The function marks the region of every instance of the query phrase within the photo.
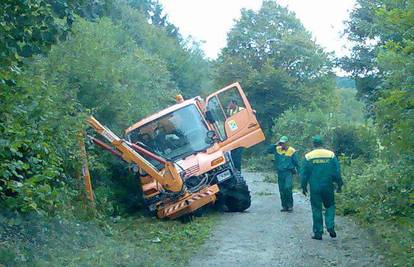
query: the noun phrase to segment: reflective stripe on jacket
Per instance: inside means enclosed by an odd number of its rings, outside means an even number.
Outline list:
[[[229,113],[228,111],[229,116],[232,116],[237,113],[245,109],[242,107],[238,107],[234,109],[229,109]]]
[[[288,149],[287,150],[283,150],[281,146],[271,145],[267,151],[269,153],[274,154],[275,162],[275,167],[277,171],[294,171],[299,169],[299,164],[298,162],[296,150],[292,147],[288,147]]]
[[[341,177],[339,161],[337,159],[335,155],[332,151],[325,149],[315,149],[305,155],[305,160],[301,175],[301,182],[302,188],[306,188],[308,183],[310,184],[311,191],[318,191],[322,188],[333,189],[333,183],[335,183],[339,186],[342,186],[343,182]]]

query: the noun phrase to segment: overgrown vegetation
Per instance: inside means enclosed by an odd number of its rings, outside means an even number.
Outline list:
[[[370,158],[370,162],[352,161],[345,170],[348,181],[348,187],[345,192],[342,202],[346,211],[354,213],[365,223],[376,229],[379,236],[384,243],[391,256],[390,262],[397,266],[410,266],[414,264],[413,248],[414,238],[414,213],[412,197],[414,193],[414,172],[413,168],[414,146],[412,131],[414,127],[413,56],[413,49],[414,2],[410,0],[404,1],[379,0],[373,2],[360,0],[351,14],[346,33],[349,39],[355,43],[351,57],[343,59],[343,67],[352,73],[356,81],[358,95],[364,102],[369,115],[374,119],[374,126],[377,133],[378,146]]]
[[[341,158],[346,189],[338,198],[338,208],[342,213],[355,216],[362,223],[375,230],[388,255],[389,263],[396,266],[413,266],[414,221],[414,134],[414,78],[413,56],[414,38],[414,2],[410,0],[358,0],[347,24],[346,35],[353,44],[352,55],[339,60],[341,67],[353,75],[349,78],[337,77],[332,72],[332,57],[313,41],[311,35],[291,12],[272,1],[265,1],[259,11],[245,10],[228,35],[228,44],[214,64],[206,60],[197,43],[182,38],[177,28],[167,20],[159,3],[151,0],[108,0],[86,1],[42,0],[15,1],[7,0],[0,3],[0,181],[1,235],[0,262],[9,265],[129,265],[164,265],[174,263],[181,265],[207,235],[214,219],[203,218],[184,226],[175,222],[159,222],[146,217],[127,217],[126,213],[141,209],[136,178],[128,173],[126,165],[94,148],[88,147],[97,200],[97,213],[95,219],[79,214],[83,204],[79,182],[79,157],[77,137],[86,116],[92,114],[121,135],[124,128],[140,118],[172,103],[174,94],[181,92],[185,97],[201,94],[235,81],[241,82],[271,143],[282,135],[288,135],[291,143],[302,155],[310,149],[310,136],[321,133],[327,145]],[[263,156],[264,146],[259,146],[245,154],[245,164],[252,170],[271,170],[272,163]],[[52,244],[57,239],[63,248],[63,255]],[[269,181],[274,182],[275,176],[267,176]],[[4,209],[13,214],[5,216]]]
[[[177,221],[171,222],[159,221],[147,216],[137,215],[125,217],[118,216],[106,221],[98,220],[87,221],[73,220],[57,217],[46,219],[33,214],[22,216],[0,216],[0,231],[6,234],[0,235],[0,242],[4,245],[0,246],[0,262],[6,266],[112,266],[116,265],[129,266],[181,266],[185,265],[189,257],[195,253],[205,238],[209,235],[217,216],[213,214],[199,218],[195,218],[192,223],[184,224]]]
[[[61,17],[54,8],[65,1],[39,1],[24,2],[5,1],[2,5],[6,13],[15,8],[28,19],[44,19],[45,13],[54,20],[55,25],[48,20],[41,28],[40,40],[30,36],[21,37],[14,31],[31,31],[35,34],[37,25],[25,24],[3,17],[6,27],[2,28],[2,35],[11,38],[2,40],[2,50],[5,50],[1,81],[1,94],[0,149],[1,167],[0,194],[2,206],[24,212],[52,213],[66,205],[71,206],[69,199],[73,198],[79,168],[77,134],[82,129],[84,116],[91,113],[120,135],[126,127],[146,115],[172,103],[175,93],[198,94],[210,88],[205,88],[209,83],[209,65],[196,45],[192,47],[161,14],[158,3],[133,1],[98,2],[93,8],[84,3],[65,6],[65,15],[70,21],[70,32],[63,37],[56,31]],[[104,181],[117,180],[124,167],[109,157],[98,152],[91,156],[92,175],[101,179],[96,185],[106,186]],[[7,55],[16,49],[10,43],[21,46],[22,42],[34,47],[42,47],[27,55],[17,50],[17,54]],[[53,8],[48,7],[48,2],[52,3]],[[17,36],[6,34],[10,31]],[[41,55],[38,50],[45,51]]]
[[[183,39],[175,26],[168,22],[159,3],[150,0],[84,1],[44,0],[24,1],[2,1],[0,5],[0,40],[1,56],[0,79],[0,199],[1,215],[7,210],[15,217],[27,216],[15,229],[13,220],[2,220],[0,262],[8,265],[110,265],[127,262],[145,265],[163,265],[167,262],[182,265],[188,257],[185,246],[192,249],[206,236],[210,221],[201,219],[193,225],[182,226],[177,222],[153,222],[152,218],[127,217],[132,213],[142,209],[137,178],[128,174],[127,166],[118,160],[92,147],[87,147],[97,201],[94,220],[83,212],[83,188],[79,181],[80,169],[78,134],[84,127],[84,118],[91,113],[122,137],[123,129],[145,116],[174,102],[174,94],[181,93],[188,97],[201,94],[210,89],[210,65],[196,43]],[[109,218],[120,216],[120,223],[113,226],[113,238],[106,238],[106,225],[110,225]],[[153,246],[146,243],[154,235],[163,235],[162,243]],[[54,239],[62,245],[65,256],[53,245]],[[63,222],[62,226],[56,222],[47,222],[58,218]],[[57,231],[63,227],[74,232]],[[81,225],[79,231],[74,221]],[[72,257],[74,253],[79,253],[79,257]],[[121,258],[130,253],[130,258]],[[118,249],[116,243],[123,243]],[[145,251],[139,252],[141,245]]]

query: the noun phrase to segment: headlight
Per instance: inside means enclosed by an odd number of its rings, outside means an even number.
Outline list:
[[[212,161],[211,162],[211,166],[215,166],[225,161],[225,158],[221,156],[222,157],[217,158]]]

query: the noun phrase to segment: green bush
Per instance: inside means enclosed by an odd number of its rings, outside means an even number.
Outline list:
[[[3,103],[0,107],[2,115],[0,122],[0,205],[9,208],[24,212],[36,211],[40,213],[53,213],[58,210],[62,210],[67,199],[72,197],[74,193],[70,174],[77,168],[77,159],[76,134],[79,129],[81,117],[71,114],[75,107],[74,102],[65,98],[58,87],[43,80],[35,70],[27,70],[20,78],[15,86],[7,88],[0,96]]]
[[[361,220],[361,222],[375,230],[378,237],[382,239],[386,249],[390,255],[390,260],[397,266],[412,266],[414,262],[414,257],[412,254],[412,245],[414,241],[414,212],[410,198],[414,191],[414,187],[412,182],[414,179],[414,167],[407,162],[401,159],[394,162],[390,162],[382,157],[382,155],[376,155],[375,159],[369,163],[362,159],[346,160],[342,160],[342,170],[345,186],[342,194],[338,194],[338,208],[340,213],[345,214],[352,214]]]
[[[289,137],[289,143],[303,155],[312,148],[312,136],[319,134],[324,138],[324,146],[333,150],[338,155],[344,155],[352,158],[363,157],[369,160],[373,155],[377,146],[377,137],[373,128],[368,125],[361,125],[350,124],[341,120],[341,114],[334,114],[329,112],[325,112],[315,106],[313,109],[303,107],[296,109],[290,109],[277,118],[274,123],[272,141],[276,143],[280,136],[285,135]]]
[[[311,137],[314,135],[319,134],[323,136],[329,147],[331,143],[331,138],[330,133],[332,126],[330,116],[318,108],[312,109],[302,107],[287,110],[279,117],[274,122],[274,126],[272,130],[273,133],[272,138],[272,142],[275,144],[280,136],[284,135],[288,136],[290,144],[301,154],[306,153],[311,147]]]
[[[332,147],[337,155],[344,155],[351,158],[355,158],[362,157],[367,160],[375,158],[375,153],[377,146],[378,138],[375,132],[374,128],[366,125],[359,125],[346,124],[335,127],[332,132]]]

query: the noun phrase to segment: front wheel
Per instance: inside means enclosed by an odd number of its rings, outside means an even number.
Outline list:
[[[251,198],[247,183],[241,175],[240,173],[237,173],[235,178],[237,182],[236,183],[233,187],[226,192],[225,197],[225,204],[229,212],[240,212],[244,211],[250,207],[251,203]]]

